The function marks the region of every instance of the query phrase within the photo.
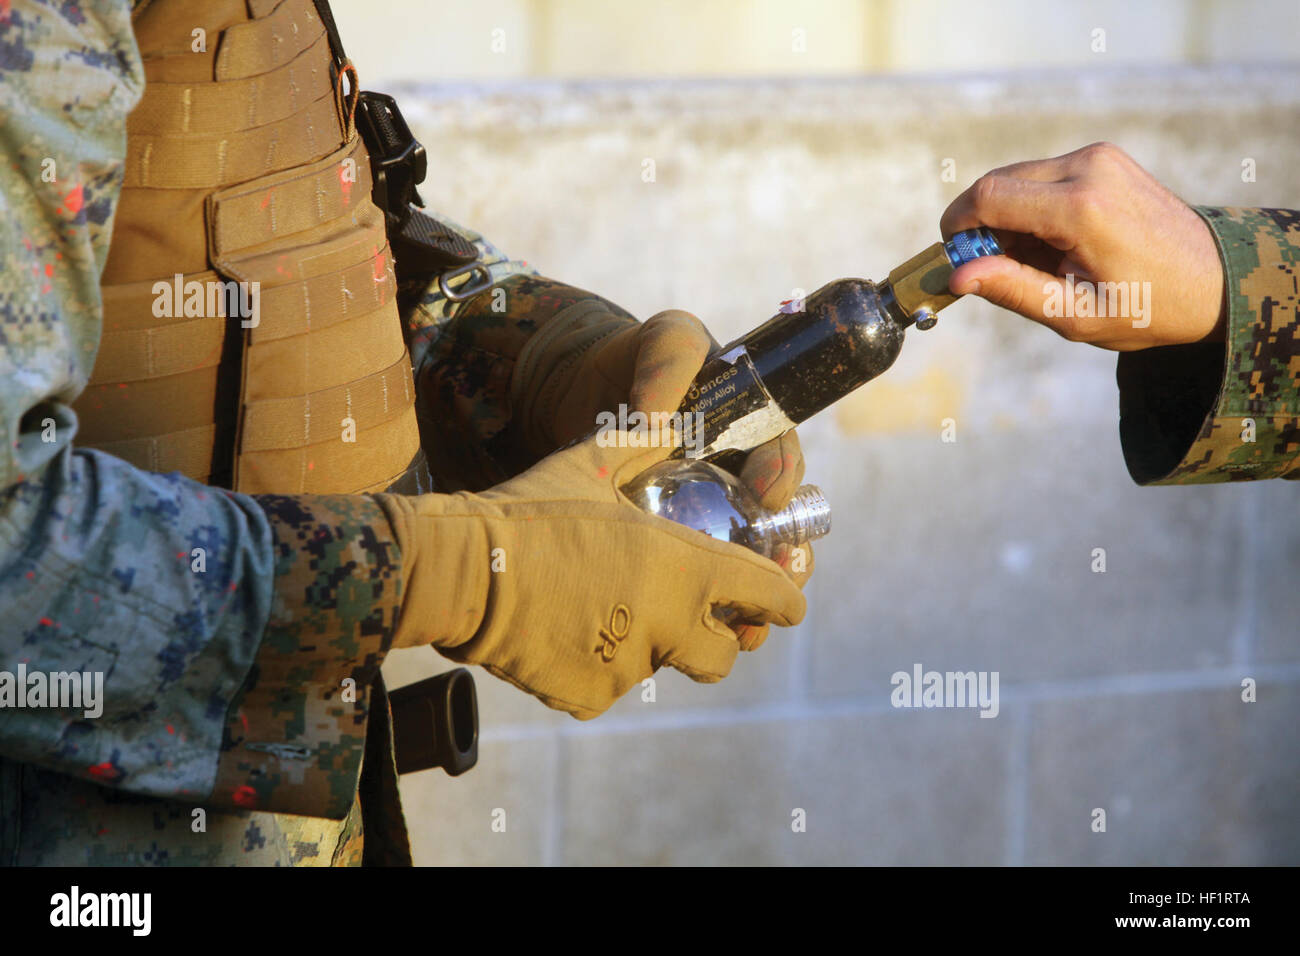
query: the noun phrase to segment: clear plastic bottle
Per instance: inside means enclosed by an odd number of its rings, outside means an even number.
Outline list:
[[[830,508],[822,492],[814,485],[801,485],[787,506],[776,512],[765,510],[733,475],[705,461],[668,460],[656,465],[639,475],[622,489],[631,501],[646,511],[700,531],[719,540],[742,545],[765,557],[781,560],[786,549],[823,536],[830,531]]]

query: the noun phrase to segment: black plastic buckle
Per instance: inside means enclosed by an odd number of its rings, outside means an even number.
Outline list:
[[[360,91],[357,107],[357,125],[369,151],[373,178],[373,197],[376,204],[399,225],[406,218],[408,203],[412,201],[423,206],[415,187],[424,180],[427,172],[427,158],[422,145],[414,139],[394,99],[390,96],[369,91]]]
[[[416,188],[427,175],[427,157],[423,146],[413,136],[393,97],[370,91],[361,91],[358,96],[356,124],[369,152],[373,179],[372,200],[385,213],[386,227],[399,280],[434,275],[473,263],[479,258],[477,249],[461,235],[422,211],[423,202]]]

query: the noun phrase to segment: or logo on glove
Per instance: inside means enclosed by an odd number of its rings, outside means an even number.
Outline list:
[[[628,635],[630,628],[630,610],[625,604],[616,604],[612,610],[608,627],[602,627],[598,632],[603,642],[595,647],[595,652],[600,654],[604,662],[612,662],[620,644]]]

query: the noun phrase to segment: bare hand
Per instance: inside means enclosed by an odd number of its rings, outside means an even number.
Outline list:
[[[996,169],[980,178],[948,207],[941,219],[943,236],[984,225],[994,229],[1007,255],[979,259],[956,270],[948,286],[955,294],[972,293],[1053,329],[1066,338],[1119,352],[1224,338],[1224,275],[1215,240],[1202,218],[1116,146],[1100,142],[1057,158],[1019,163]]]

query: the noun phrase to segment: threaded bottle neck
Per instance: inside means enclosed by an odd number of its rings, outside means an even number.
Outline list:
[[[822,537],[831,530],[831,509],[824,495],[816,485],[802,485],[795,493],[788,505],[778,511],[769,514],[762,521],[762,528],[758,530],[771,536],[772,540],[797,545]]]

